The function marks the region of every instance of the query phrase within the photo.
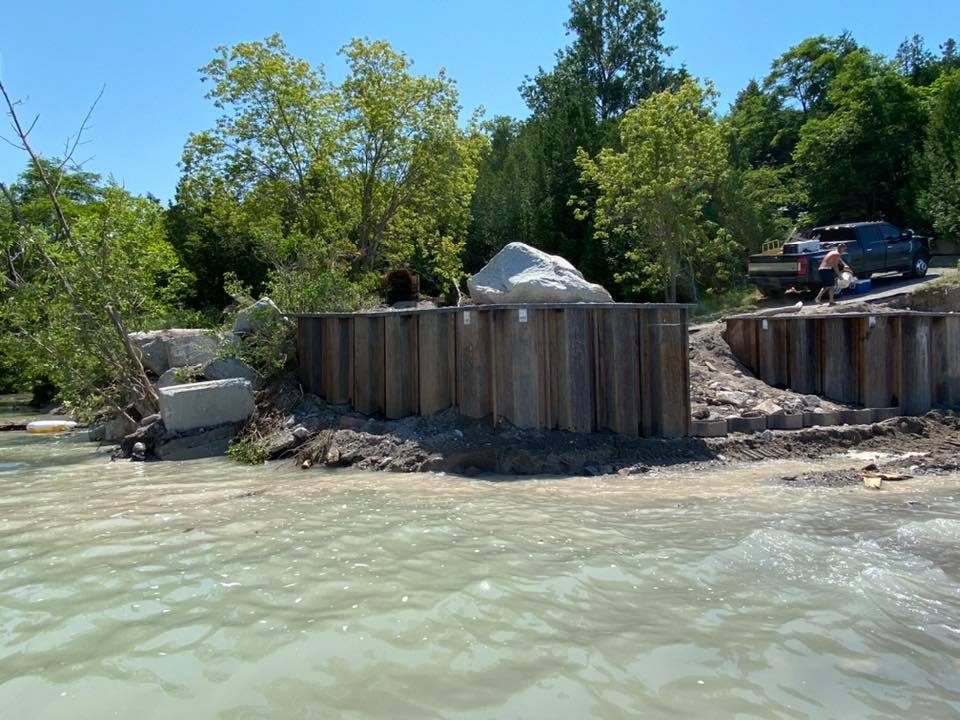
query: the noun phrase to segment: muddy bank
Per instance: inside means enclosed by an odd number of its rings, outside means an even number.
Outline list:
[[[452,409],[427,417],[414,416],[394,421],[365,417],[344,406],[329,405],[312,395],[301,395],[295,380],[290,376],[260,396],[261,411],[246,433],[256,437],[271,459],[285,459],[307,467],[327,466],[398,472],[445,472],[468,475],[488,474],[519,475],[569,475],[642,474],[655,467],[823,457],[855,449],[894,452],[919,452],[944,464],[952,456],[960,456],[960,416],[953,412],[933,412],[922,418],[898,418],[870,425],[823,427],[716,438],[635,438],[609,433],[580,434],[560,431],[524,430],[502,423],[494,428],[491,421],[465,418]]]

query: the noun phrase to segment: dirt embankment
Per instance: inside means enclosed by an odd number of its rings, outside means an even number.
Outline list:
[[[260,415],[260,436],[271,457],[287,459],[305,466],[354,467],[358,469],[403,472],[437,471],[468,475],[563,475],[642,474],[654,467],[687,464],[698,465],[791,458],[817,459],[854,449],[897,453],[912,452],[925,454],[911,462],[922,466],[920,472],[960,468],[960,414],[932,412],[923,418],[899,418],[872,425],[810,428],[802,431],[772,431],[755,435],[733,435],[722,438],[684,438],[668,439],[632,438],[608,433],[578,434],[558,431],[524,430],[503,424],[493,429],[489,421],[467,419],[450,410],[428,417],[413,417],[392,421],[369,418],[350,411],[348,407],[328,405],[310,395],[301,396],[291,376],[260,398],[263,405],[271,410]]]

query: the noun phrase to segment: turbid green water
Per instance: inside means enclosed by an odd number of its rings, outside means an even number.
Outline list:
[[[78,439],[0,433],[0,719],[154,718],[625,718],[629,717],[780,718],[951,718],[960,715],[960,478],[914,480],[880,492],[851,489],[792,489],[770,485],[764,478],[793,464],[726,470],[707,477],[665,473],[647,477],[490,482],[447,477],[304,472],[289,466],[243,468],[220,460],[173,464],[113,464]]]

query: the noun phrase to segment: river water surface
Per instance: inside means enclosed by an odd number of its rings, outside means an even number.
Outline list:
[[[112,463],[79,435],[54,438],[0,432],[0,719],[152,718],[622,718],[631,717],[856,718],[948,718],[960,716],[960,477],[924,478],[888,486],[890,490],[791,488],[770,483],[767,476],[801,469],[788,462],[702,474],[667,472],[645,476],[499,482],[439,476],[302,471],[287,464],[247,469],[222,460],[164,464]]]

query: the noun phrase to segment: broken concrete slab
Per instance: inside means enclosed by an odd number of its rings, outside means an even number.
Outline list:
[[[168,431],[173,433],[227,424],[243,423],[254,411],[254,397],[252,385],[248,380],[237,378],[195,383],[164,388],[159,391],[161,415]]]

